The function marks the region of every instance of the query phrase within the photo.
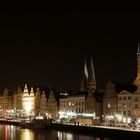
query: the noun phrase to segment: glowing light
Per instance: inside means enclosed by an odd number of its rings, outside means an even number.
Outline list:
[[[77,114],[73,112],[67,112],[67,115],[70,116],[77,116]]]
[[[123,118],[122,115],[116,115],[118,121],[121,122]]]
[[[95,113],[95,111],[93,114],[89,113],[83,113],[83,116],[88,117],[95,117],[96,116]]]
[[[22,129],[21,134],[21,140],[34,140],[34,135],[32,131],[28,129]]]
[[[36,120],[37,119],[43,120],[44,119],[43,116],[36,116]]]
[[[123,123],[126,123],[126,118],[123,118]]]
[[[127,121],[127,123],[131,123],[131,118],[128,118]]]

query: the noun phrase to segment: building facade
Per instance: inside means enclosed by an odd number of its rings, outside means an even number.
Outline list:
[[[39,88],[37,88],[37,91],[35,93],[35,113],[37,116],[40,112],[41,114],[41,97],[42,99],[41,93]]]
[[[22,108],[22,90],[20,86],[19,86],[17,90],[17,92],[16,90],[14,95],[13,93],[14,103],[14,109],[16,113],[17,116],[21,116]]]
[[[22,95],[22,106],[23,112],[27,115],[31,115],[29,114],[35,113],[35,97],[34,92],[32,87],[30,92],[30,94],[27,86],[26,84]]]
[[[133,99],[133,95],[132,93],[125,90],[124,90],[118,94],[118,112],[119,113],[115,114],[119,116],[117,117],[121,116],[119,121],[119,119],[118,117],[118,121],[125,123],[130,123],[132,115],[133,105],[132,106]]]
[[[58,103],[53,92],[54,91],[50,91],[50,92],[47,102],[47,112],[49,117],[53,119],[57,119],[58,117]]]
[[[41,94],[40,107],[40,114],[43,115],[47,115],[45,116],[49,115],[47,113],[47,100],[44,90],[42,96]]]
[[[118,98],[116,90],[116,86],[115,83],[113,83],[109,81],[106,86],[106,89],[105,94],[103,98],[103,115],[106,116],[114,116],[118,111]]]

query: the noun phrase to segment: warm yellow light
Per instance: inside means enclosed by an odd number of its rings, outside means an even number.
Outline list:
[[[21,140],[34,140],[34,135],[32,131],[28,129],[22,129],[21,132]]]

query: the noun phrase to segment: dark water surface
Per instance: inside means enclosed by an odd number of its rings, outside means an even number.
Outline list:
[[[88,135],[79,133],[69,132],[65,132],[49,130],[36,130],[24,129],[20,129],[20,127],[18,127],[11,125],[0,125],[0,140],[113,140],[115,139],[103,138],[94,136],[94,134],[92,135]]]

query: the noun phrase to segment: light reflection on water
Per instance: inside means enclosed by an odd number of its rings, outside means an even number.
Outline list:
[[[19,127],[7,125],[0,125],[0,140],[105,140],[107,139],[102,139],[87,135],[73,133],[67,132],[55,131],[39,130],[22,129],[19,128]],[[110,140],[109,138],[108,140]]]
[[[32,130],[26,129],[21,129],[21,140],[34,140],[34,134]]]

